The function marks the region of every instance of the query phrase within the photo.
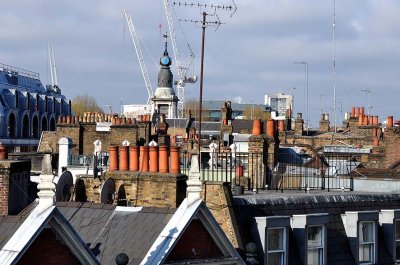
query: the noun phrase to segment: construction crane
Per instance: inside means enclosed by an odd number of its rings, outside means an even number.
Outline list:
[[[139,63],[148,94],[147,104],[150,105],[151,98],[153,97],[153,91],[148,74],[147,69],[145,65],[141,49],[139,43],[135,26],[134,25],[131,16],[124,10],[125,17],[129,28],[134,46]]]
[[[169,0],[163,0],[170,34],[170,37],[173,49],[175,61],[175,64],[177,68],[178,78],[179,78],[176,83],[178,94],[178,100],[179,98],[178,107],[178,117],[181,118],[183,117],[183,109],[185,100],[184,97],[184,92],[186,83],[195,83],[197,80],[197,76],[191,76],[187,77],[186,75],[189,68],[193,61],[194,55],[191,50],[189,44],[188,46],[191,52],[188,62],[185,67],[181,63],[180,56],[176,41],[175,30],[172,15],[171,5]]]

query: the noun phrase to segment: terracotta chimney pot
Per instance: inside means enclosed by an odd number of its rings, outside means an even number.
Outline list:
[[[145,172],[149,171],[149,147],[147,146],[140,146],[140,166],[139,164],[140,171],[144,171]]]
[[[388,116],[387,123],[387,127],[393,127],[393,116]]]
[[[168,151],[168,147],[166,146],[159,146],[159,172],[162,173],[168,173],[169,171]]]
[[[378,126],[379,124],[379,117],[378,116],[374,116],[373,119],[373,125]]]
[[[261,134],[261,119],[255,119],[253,122],[253,130],[252,135],[256,136]]]
[[[120,171],[124,171],[128,170],[129,159],[128,154],[128,146],[121,146],[120,149],[120,154],[119,169]]]
[[[118,164],[118,153],[119,147],[115,145],[110,145],[109,150],[109,157],[110,161],[109,162],[110,167],[110,171],[114,171],[119,169]]]
[[[170,173],[175,174],[180,174],[180,168],[179,151],[179,147],[177,146],[170,146]]]
[[[149,171],[152,172],[158,172],[159,167],[158,152],[158,146],[150,146],[149,148],[150,164]]]
[[[269,137],[274,137],[275,135],[275,121],[272,119],[268,119],[266,124],[266,128],[267,134]]]
[[[353,117],[358,118],[359,117],[359,113],[360,111],[359,107],[356,107],[355,110],[355,116]]]
[[[139,169],[139,152],[138,154],[139,149],[138,146],[130,146],[129,149],[129,170],[132,171],[138,171]]]

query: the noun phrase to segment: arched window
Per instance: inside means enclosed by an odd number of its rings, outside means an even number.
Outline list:
[[[35,116],[33,117],[32,126],[32,137],[35,138],[39,138],[39,122],[37,116]]]
[[[47,119],[48,118],[44,117],[42,119],[41,127],[41,131],[47,131],[48,130],[47,125]]]
[[[29,138],[29,131],[30,133],[29,126],[30,128],[29,123],[29,119],[27,115],[25,115],[23,119],[22,130],[22,138]]]
[[[54,117],[51,117],[50,120],[50,131],[55,131],[56,126],[55,125],[55,121]]]
[[[15,115],[12,113],[11,113],[8,120],[8,136],[11,138],[15,138],[16,136],[16,122]]]

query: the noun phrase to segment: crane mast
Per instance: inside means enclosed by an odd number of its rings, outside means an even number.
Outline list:
[[[129,28],[134,46],[136,53],[140,66],[142,74],[148,94],[147,104],[149,105],[150,101],[153,96],[153,91],[148,74],[147,69],[145,65],[141,49],[139,43],[135,26],[134,25],[131,16],[124,10],[125,17]]]
[[[184,92],[186,83],[194,83],[198,80],[196,76],[186,77],[186,74],[188,70],[190,65],[193,61],[194,54],[191,52],[188,63],[187,63],[186,67],[181,64],[180,56],[176,41],[175,29],[172,16],[171,7],[169,0],[163,0],[164,4],[170,35],[170,37],[173,49],[175,61],[175,64],[177,68],[178,78],[177,84],[178,100],[179,98],[178,107],[178,117],[181,118],[183,117],[183,109],[185,100],[184,99]]]

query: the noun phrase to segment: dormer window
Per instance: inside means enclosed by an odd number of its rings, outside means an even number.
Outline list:
[[[296,245],[298,248],[299,258],[302,263],[303,264],[322,265],[327,264],[327,248],[326,225],[329,221],[329,215],[326,213],[320,213],[316,214],[293,215],[292,220],[292,228],[294,237],[296,240]]]
[[[348,238],[352,253],[354,258],[358,262],[355,264],[376,264],[377,250],[377,222],[379,219],[379,215],[378,211],[347,211],[341,215],[346,234]]]
[[[267,264],[272,264],[283,265],[287,264],[286,259],[286,255],[287,249],[286,244],[287,244],[286,240],[286,236],[287,230],[284,226],[280,228],[271,228],[267,229]]]
[[[359,264],[375,264],[375,232],[376,226],[375,222],[369,221],[361,221],[363,222],[359,222],[358,228],[359,248]]]
[[[269,216],[267,217],[255,217],[255,221],[256,221],[264,256],[263,255],[264,264],[271,265],[288,265],[288,255],[289,249],[288,247],[290,223],[290,216]]]
[[[324,230],[324,226],[322,225],[311,225],[307,227],[307,256],[308,264],[324,264],[324,237],[325,239]]]

